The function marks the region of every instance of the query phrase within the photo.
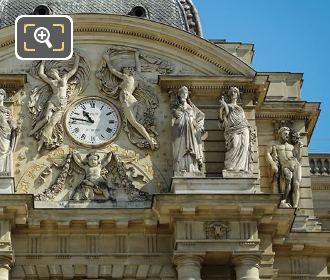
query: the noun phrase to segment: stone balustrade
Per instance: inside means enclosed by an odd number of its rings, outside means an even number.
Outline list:
[[[309,154],[309,158],[310,168],[311,174],[315,175],[330,176],[330,154]]]

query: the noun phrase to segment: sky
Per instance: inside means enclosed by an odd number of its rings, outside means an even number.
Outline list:
[[[304,81],[302,89],[302,99],[308,101],[321,101],[321,114],[309,146],[309,153],[330,153],[330,86],[326,85],[330,78],[330,0],[194,0],[201,19],[205,39],[225,39],[232,42],[254,43],[255,49],[254,61],[252,66],[256,71],[265,72],[269,71],[298,72],[304,73]]]

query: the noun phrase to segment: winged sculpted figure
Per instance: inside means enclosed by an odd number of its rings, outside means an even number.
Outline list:
[[[82,92],[86,88],[89,77],[89,68],[83,58],[76,52],[71,60],[67,61],[41,61],[34,64],[31,71],[32,75],[44,83],[34,88],[30,97],[28,106],[33,118],[33,127],[29,134],[38,141],[38,152],[44,147],[47,149],[53,149],[59,147],[63,142],[63,127],[61,123],[62,118],[67,105],[74,97]]]
[[[160,63],[159,60],[153,60],[143,54],[138,50],[130,48],[118,49],[109,49],[103,57],[101,68],[96,75],[100,80],[100,90],[112,98],[119,100],[124,117],[124,127],[129,139],[132,143],[140,148],[145,148],[153,150],[159,149],[157,139],[158,134],[155,128],[155,119],[154,114],[159,105],[158,99],[154,93],[151,85],[142,75],[150,70],[150,64],[160,71],[170,70]],[[118,68],[118,59],[123,63]],[[141,62],[144,62],[149,67],[143,66]]]

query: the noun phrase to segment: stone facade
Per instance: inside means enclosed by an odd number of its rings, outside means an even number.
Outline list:
[[[12,129],[17,129],[15,144],[10,152],[8,170],[0,174],[0,246],[0,279],[185,279],[254,279],[329,279],[330,244],[329,200],[329,155],[308,155],[308,145],[320,111],[320,103],[301,101],[302,74],[257,72],[250,67],[254,48],[250,45],[205,40],[186,31],[148,20],[120,15],[73,14],[75,54],[71,60],[58,62],[20,61],[14,56],[14,26],[1,28],[0,39],[0,87],[6,91],[4,106],[12,118]],[[63,87],[50,86],[55,79],[63,81]],[[108,112],[101,121],[101,112],[105,107]],[[110,136],[95,138],[99,132]],[[241,157],[246,163],[243,167],[238,162]],[[105,119],[107,123],[93,128]],[[192,1],[179,1],[189,6]]]

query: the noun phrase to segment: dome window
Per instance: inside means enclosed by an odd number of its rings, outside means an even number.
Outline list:
[[[50,15],[51,13],[51,9],[46,5],[40,5],[36,7],[33,12],[34,15]]]
[[[141,6],[137,6],[133,8],[128,14],[129,15],[142,18],[147,18],[148,16],[147,10],[143,7]]]

